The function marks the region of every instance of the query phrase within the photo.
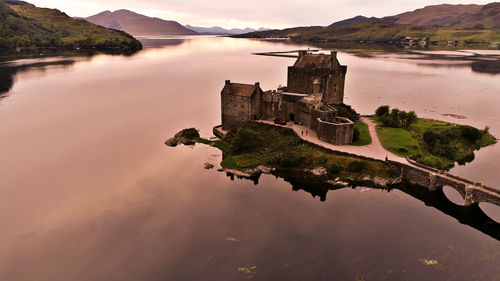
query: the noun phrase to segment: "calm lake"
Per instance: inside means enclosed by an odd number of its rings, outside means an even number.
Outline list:
[[[220,163],[222,156],[217,149],[205,146],[169,148],[163,142],[184,127],[196,127],[204,137],[212,137],[212,126],[220,124],[220,92],[226,79],[248,83],[260,81],[263,89],[273,89],[286,83],[287,67],[296,61],[290,58],[251,55],[258,52],[294,50],[307,47],[286,43],[210,37],[144,39],[146,49],[132,56],[50,56],[0,62],[0,272],[0,280],[12,281],[105,280],[323,280],[500,280],[500,228],[480,211],[500,223],[500,207],[482,203],[474,212],[466,212],[449,201],[410,188],[387,191],[360,187],[329,191],[324,202],[310,193],[307,184],[300,186],[272,176],[263,176],[257,185],[247,180],[232,180],[223,173],[202,168],[205,162]],[[356,54],[342,52],[338,54],[340,62],[348,66],[344,103],[350,104],[362,114],[372,114],[379,105],[387,104],[406,110],[415,110],[419,116],[472,125],[481,129],[488,125],[492,134],[500,139],[500,76],[493,67],[475,67],[473,58],[479,55],[500,57],[500,51],[469,51]],[[500,144],[477,151],[475,161],[450,172],[500,189]],[[453,191],[445,190],[446,195],[457,204],[463,203]],[[460,120],[449,115],[464,116]]]

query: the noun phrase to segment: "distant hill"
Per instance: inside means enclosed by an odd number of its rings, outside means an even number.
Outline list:
[[[196,26],[186,25],[185,27],[189,29],[193,30],[201,34],[210,35],[233,35],[249,33],[250,32],[261,31],[270,30],[266,28],[261,28],[257,30],[255,29],[249,28],[241,29],[235,28],[231,29],[227,29],[220,27],[216,26],[212,27],[200,27]]]
[[[56,9],[51,9],[39,8],[26,2],[20,1],[6,0],[0,2],[0,49],[31,48],[67,48],[72,49],[76,48],[87,49],[107,49],[138,50],[142,48],[141,43],[131,36],[123,32],[107,29],[88,22],[83,20],[77,20],[70,17]]]
[[[290,38],[294,40],[305,41],[351,41],[394,42],[405,41],[407,37],[426,39],[429,37],[429,41],[436,41],[444,43],[449,40],[458,41],[481,42],[500,41],[500,30],[476,30],[456,29],[451,27],[429,26],[417,26],[372,20],[353,24],[347,26],[334,28],[330,27],[301,27],[279,30],[273,30],[261,32],[256,32],[233,36],[241,38]]]
[[[128,10],[118,10],[113,12],[107,11],[85,18],[87,21],[106,27],[124,31],[136,36],[144,36],[151,35],[155,36],[164,35],[198,35],[199,33],[193,30],[187,28],[175,21],[169,21],[157,18],[148,17]]]
[[[418,26],[406,24],[400,24],[391,22],[371,21],[367,21],[339,28],[328,28],[321,30],[298,35],[301,40],[323,40],[340,41],[344,40],[349,41],[374,41],[378,42],[399,41],[405,37],[409,37],[423,39],[429,38],[429,41],[435,41],[443,43],[449,40],[454,41],[463,41],[483,43],[494,41],[500,41],[500,30],[474,30],[456,29],[451,27],[431,26]]]
[[[452,24],[451,26],[459,28],[473,28],[496,29],[500,29],[500,3],[491,3],[484,6],[479,10],[474,13],[463,15],[461,19]]]
[[[462,29],[500,29],[500,3],[493,3],[485,5],[477,5],[473,4],[467,5],[456,5],[446,4],[429,6],[409,12],[382,18],[359,16],[331,24],[329,27],[342,27],[358,23],[369,21],[373,21],[392,22],[402,24],[408,24],[422,26],[430,26],[435,25],[452,27]]]
[[[364,16],[358,15],[360,16],[358,16],[348,19],[336,22],[328,26],[329,27],[343,27],[348,26],[354,24],[360,23],[368,21],[394,21],[392,20],[385,20],[380,18],[372,17],[369,18]]]
[[[394,19],[394,22],[402,24],[423,25],[428,25],[451,26],[461,21],[465,17],[475,13],[480,10],[483,6],[479,5],[457,5],[444,4],[440,5],[427,6],[423,8],[393,16],[387,18]]]
[[[238,38],[293,38],[299,36],[303,34],[307,34],[316,32],[320,32],[329,28],[325,27],[319,26],[310,26],[308,27],[296,27],[279,30],[275,29],[274,30],[258,31],[248,33],[244,34],[234,35],[230,37]]]

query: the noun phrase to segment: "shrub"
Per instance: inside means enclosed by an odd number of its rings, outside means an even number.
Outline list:
[[[380,117],[385,116],[389,114],[390,107],[386,105],[384,106],[380,106],[376,111],[375,115],[378,117]]]
[[[336,164],[333,164],[328,167],[328,172],[332,175],[336,175],[340,173],[341,172],[341,168],[340,166]]]
[[[297,153],[291,152],[285,152],[287,153],[277,155],[274,160],[273,162],[278,165],[285,168],[292,167],[296,167],[302,164],[305,158],[303,155]]]
[[[360,161],[353,161],[348,164],[348,169],[350,172],[354,172],[358,173],[361,172],[366,168],[366,164],[364,162]]]
[[[357,141],[359,139],[360,133],[359,129],[355,127],[353,133],[353,142]]]
[[[231,144],[231,150],[236,154],[241,154],[241,153],[253,151],[259,147],[262,142],[258,133],[249,128],[243,127],[238,129],[233,140]]]
[[[438,141],[438,137],[439,138],[437,134],[430,130],[428,130],[424,132],[423,137],[424,142],[428,145],[433,148]]]
[[[342,103],[343,104],[333,105],[338,111],[338,115],[341,117],[344,117],[349,119],[354,122],[357,122],[359,119],[360,115],[349,105]]]
[[[185,129],[180,132],[181,136],[188,139],[196,139],[200,137],[199,133],[198,132],[195,128],[188,128],[190,129]]]
[[[461,126],[461,134],[463,138],[464,138],[472,143],[474,143],[480,139],[482,134],[481,131],[475,128],[468,126]]]

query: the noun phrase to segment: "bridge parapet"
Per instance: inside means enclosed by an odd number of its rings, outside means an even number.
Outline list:
[[[440,189],[444,186],[448,186],[458,191],[464,200],[464,206],[474,205],[482,202],[486,202],[500,206],[500,190],[494,189],[448,173],[430,168],[423,168],[421,164],[417,165],[411,165],[394,161],[387,160],[388,163],[398,169],[401,173],[401,177],[409,182],[426,188],[433,191]]]

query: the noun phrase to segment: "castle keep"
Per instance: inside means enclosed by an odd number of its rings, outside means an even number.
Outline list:
[[[233,83],[227,80],[221,94],[222,118],[222,129],[227,131],[239,127],[244,123],[253,120],[270,120],[277,118],[305,126],[316,132],[319,139],[326,142],[337,145],[346,145],[352,143],[354,128],[354,123],[348,119],[337,116],[338,112],[331,104],[343,104],[345,78],[347,67],[340,64],[334,51],[331,55],[321,54],[313,54],[306,51],[299,51],[299,56],[294,65],[288,68],[288,86],[265,92],[261,89],[259,83],[249,84]]]

